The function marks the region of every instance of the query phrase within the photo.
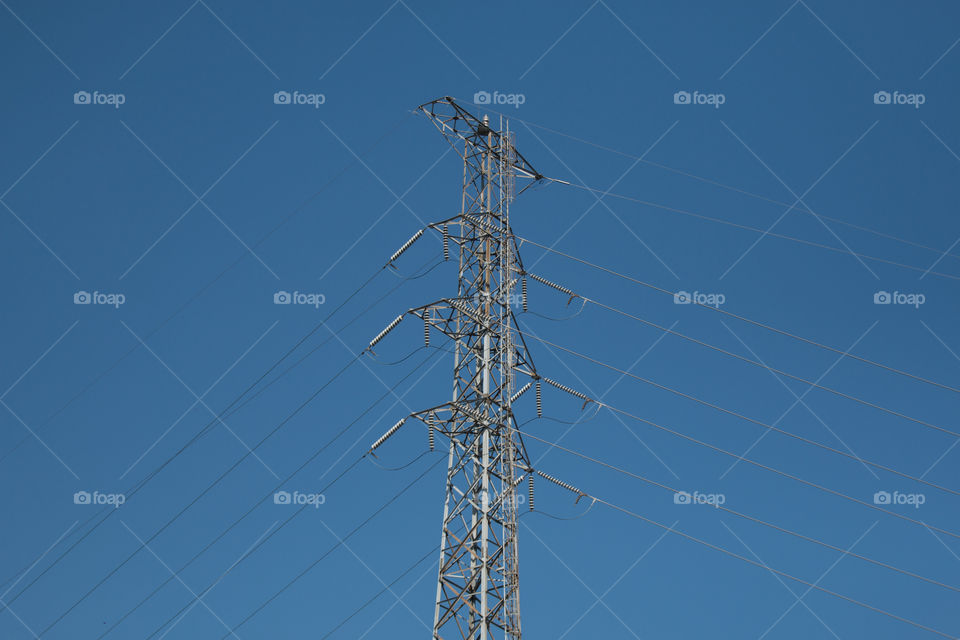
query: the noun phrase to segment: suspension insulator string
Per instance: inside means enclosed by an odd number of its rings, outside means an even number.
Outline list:
[[[430,327],[426,312],[425,312],[424,319],[424,343],[426,347],[430,347]]]
[[[449,242],[448,225],[444,224],[442,227],[443,258],[445,261],[449,260]]]
[[[541,419],[543,415],[542,410],[542,386],[539,378],[536,382],[536,403],[537,417]]]
[[[528,310],[527,285],[527,281],[526,277],[523,277],[521,282],[522,296],[522,309],[525,314]]]
[[[528,506],[530,511],[535,511],[534,492],[534,474],[530,473],[528,477]]]
[[[429,449],[431,452],[435,450],[435,429],[434,424],[435,418],[433,414],[429,414],[427,417],[428,435],[428,441]]]

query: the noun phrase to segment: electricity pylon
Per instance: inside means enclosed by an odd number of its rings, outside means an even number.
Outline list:
[[[453,342],[454,372],[452,401],[412,415],[427,424],[432,448],[435,433],[449,438],[449,453],[433,634],[433,640],[468,640],[520,639],[517,507],[518,486],[533,472],[510,405],[536,383],[539,413],[540,385],[525,344],[516,329],[513,307],[527,304],[524,273],[510,225],[509,206],[516,194],[516,179],[528,180],[522,190],[543,178],[515,149],[508,128],[501,118],[499,130],[492,128],[488,117],[478,119],[448,97],[421,105],[418,109],[427,115],[463,159],[464,166],[460,215],[430,226],[443,233],[444,257],[450,258],[451,243],[459,261],[457,295],[407,312],[423,319],[427,344],[432,330],[447,335]],[[536,381],[515,390],[514,373],[525,372]],[[371,349],[404,318],[402,314],[371,342]],[[373,450],[405,423],[403,419],[372,446]],[[422,234],[421,230],[391,258],[391,263]]]

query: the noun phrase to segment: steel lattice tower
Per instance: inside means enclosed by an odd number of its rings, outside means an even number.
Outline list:
[[[433,635],[434,640],[520,639],[517,519],[517,488],[532,471],[526,452],[515,426],[511,403],[532,385],[514,389],[514,371],[534,371],[526,348],[517,332],[512,308],[526,298],[516,292],[524,275],[509,220],[509,205],[515,194],[515,178],[530,180],[527,186],[542,178],[514,148],[512,138],[501,119],[500,131],[492,129],[488,118],[478,119],[448,97],[422,105],[419,109],[428,116],[463,159],[461,214],[430,226],[443,232],[444,257],[450,257],[451,244],[459,262],[457,295],[408,312],[423,319],[428,343],[431,330],[443,333],[453,341],[454,373],[452,401],[413,415],[428,425],[432,447],[435,432],[449,439],[449,453]],[[402,314],[371,343],[371,348],[403,318]],[[374,445],[374,449],[402,425],[402,420]],[[392,261],[420,236],[416,235],[393,256]]]

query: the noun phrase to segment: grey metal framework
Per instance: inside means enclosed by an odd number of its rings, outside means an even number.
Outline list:
[[[510,225],[509,209],[519,179],[527,182],[523,190],[543,177],[516,151],[508,128],[501,119],[499,130],[492,129],[489,118],[478,119],[448,97],[419,106],[464,160],[461,214],[430,226],[443,234],[445,257],[458,253],[458,295],[408,311],[423,320],[428,344],[431,332],[440,332],[454,341],[454,375],[452,401],[412,415],[429,427],[431,447],[436,433],[449,439],[449,453],[433,634],[433,640],[491,640],[498,638],[518,640],[521,636],[517,531],[518,488],[533,472],[523,443],[516,429],[511,404],[535,383],[539,399],[540,385],[526,347],[516,329],[513,307],[526,304],[524,273]],[[517,391],[514,380],[517,370],[535,378]],[[371,348],[403,318],[402,314],[371,343]],[[374,449],[401,426],[403,419],[374,444]],[[395,254],[391,261],[417,239],[418,234]]]

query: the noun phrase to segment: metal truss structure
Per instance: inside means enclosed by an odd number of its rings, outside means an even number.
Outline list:
[[[487,117],[477,118],[448,97],[419,106],[464,160],[461,208],[457,216],[430,226],[443,234],[445,259],[455,253],[459,263],[457,295],[407,312],[423,319],[427,344],[433,331],[445,335],[453,342],[454,362],[452,401],[409,416],[427,424],[432,447],[436,433],[450,441],[433,633],[432,640],[468,640],[520,639],[518,544],[518,487],[534,473],[517,429],[511,404],[535,384],[540,411],[540,382],[525,344],[516,329],[513,308],[527,303],[525,275],[510,225],[510,204],[516,194],[518,179],[528,182],[520,191],[543,178],[514,147],[513,138],[503,120],[495,130]],[[520,389],[515,389],[515,372],[525,373],[534,379]],[[371,348],[402,320],[402,314],[371,342]],[[372,446],[373,450],[404,424],[404,418]],[[420,231],[391,258],[392,262],[424,232]]]

